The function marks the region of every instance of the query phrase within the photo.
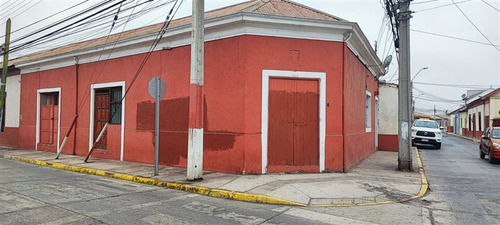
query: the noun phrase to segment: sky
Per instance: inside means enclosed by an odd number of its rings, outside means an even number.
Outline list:
[[[438,109],[438,113],[443,113],[447,110],[451,111],[459,107],[461,103],[461,95],[469,89],[481,89],[500,86],[500,0],[454,0],[455,6],[452,0],[413,0],[410,6],[413,17],[410,22],[411,30],[411,71],[412,77],[419,73],[414,82],[415,111],[432,114],[434,106]],[[294,1],[350,21],[358,23],[373,47],[376,40],[378,40],[378,49],[377,53],[381,61],[389,54],[395,56],[393,44],[388,27],[388,22],[383,4],[378,0],[294,0]],[[12,30],[18,29],[76,4],[83,3],[75,8],[12,34],[12,39],[33,31],[73,13],[100,2],[95,0],[80,1],[70,0],[0,0],[0,36],[5,36],[5,21],[7,17],[12,17]],[[122,26],[115,28],[115,31],[127,30],[150,24],[162,22],[171,5],[166,5]],[[242,2],[245,0],[205,0],[205,7],[206,11]],[[380,79],[392,82],[397,82],[398,61],[393,57],[388,73]],[[191,0],[184,0],[174,18],[186,17],[191,14]],[[75,40],[74,38],[47,44],[50,46],[65,44]],[[86,35],[90,37],[105,36],[108,32],[104,29],[101,33],[95,32]],[[456,38],[465,39],[470,41],[457,40],[452,38],[446,38],[438,35],[450,36]],[[37,51],[44,48],[34,48],[29,51]],[[499,46],[495,48],[490,42]],[[425,67],[429,69],[420,70]],[[433,35],[427,33],[439,34]]]

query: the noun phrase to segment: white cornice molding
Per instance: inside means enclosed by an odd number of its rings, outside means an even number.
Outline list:
[[[210,19],[205,22],[205,42],[244,35],[253,35],[329,41],[343,42],[344,31],[353,31],[354,35],[348,42],[348,46],[353,52],[371,72],[375,76],[380,76],[386,71],[380,66],[375,66],[381,63],[374,51],[356,23],[318,20],[301,18],[292,18],[284,16],[266,15],[251,13],[240,13],[236,14]],[[149,50],[150,46],[157,33],[144,35],[118,42],[113,49],[114,43],[108,43],[103,50],[102,46],[96,46],[88,48],[40,59],[16,63],[16,67],[20,68],[22,74],[70,66],[75,64],[73,57],[78,56],[80,65],[81,64],[145,53]],[[189,45],[191,40],[190,34],[191,30],[191,25],[188,24],[170,29],[168,31],[154,50],[157,51],[166,47],[172,48]]]

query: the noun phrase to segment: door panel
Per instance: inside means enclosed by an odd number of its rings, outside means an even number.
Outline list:
[[[293,166],[310,165],[319,165],[319,83],[317,80],[295,79],[270,79],[269,94],[268,159],[269,165],[289,165]]]
[[[109,119],[109,91],[99,91],[101,92],[96,92],[95,96],[95,100],[94,123],[94,142],[98,137],[104,126],[108,121]],[[100,140],[96,147],[98,149],[106,149],[107,143],[107,136],[105,133]]]
[[[59,120],[58,115],[58,98],[59,92],[53,93],[46,93],[40,94],[40,115],[39,140],[38,149],[48,151],[55,151],[57,147],[58,121]]]

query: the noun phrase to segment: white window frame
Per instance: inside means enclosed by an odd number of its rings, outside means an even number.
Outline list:
[[[122,96],[123,100],[121,106],[121,129],[120,152],[120,161],[123,161],[124,149],[124,141],[125,119],[125,97],[124,99],[125,93],[125,81],[120,81],[116,82],[102,83],[95,84],[91,84],[90,91],[91,95],[90,102],[90,117],[89,122],[90,120],[89,131],[89,152],[93,145],[94,135],[94,117],[95,95],[95,89],[107,88],[118,87],[122,87]]]
[[[325,148],[326,126],[326,73],[322,72],[285,71],[279,70],[262,70],[262,91],[261,126],[262,171],[262,174],[266,174],[268,162],[268,150],[267,145],[268,141],[268,121],[269,87],[269,82],[270,78],[285,78],[308,79],[315,79],[319,81],[319,172],[325,171]]]
[[[37,101],[36,122],[36,134],[35,151],[37,151],[38,145],[40,142],[40,98],[41,94],[48,93],[52,93],[57,92],[58,94],[58,120],[57,145],[56,143],[57,150],[59,149],[61,126],[61,98],[62,100],[61,91],[61,87],[56,87],[54,88],[50,88],[38,89],[37,92]]]
[[[372,112],[372,94],[367,90],[366,89],[365,95],[365,132],[371,132],[372,130],[372,120],[373,120],[371,112]],[[367,96],[369,96],[369,100],[368,109],[366,106],[367,106],[366,102],[367,98]],[[369,117],[369,121],[368,119]]]

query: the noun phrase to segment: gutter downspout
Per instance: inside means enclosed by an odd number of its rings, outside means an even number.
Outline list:
[[[346,51],[347,41],[349,41],[352,36],[352,30],[344,32],[343,38],[342,49],[342,132],[343,146],[343,172],[347,172],[348,167],[347,163],[348,157],[348,155],[346,151],[346,133],[345,116],[346,112],[345,111],[345,78],[346,74],[345,70],[346,64]]]

